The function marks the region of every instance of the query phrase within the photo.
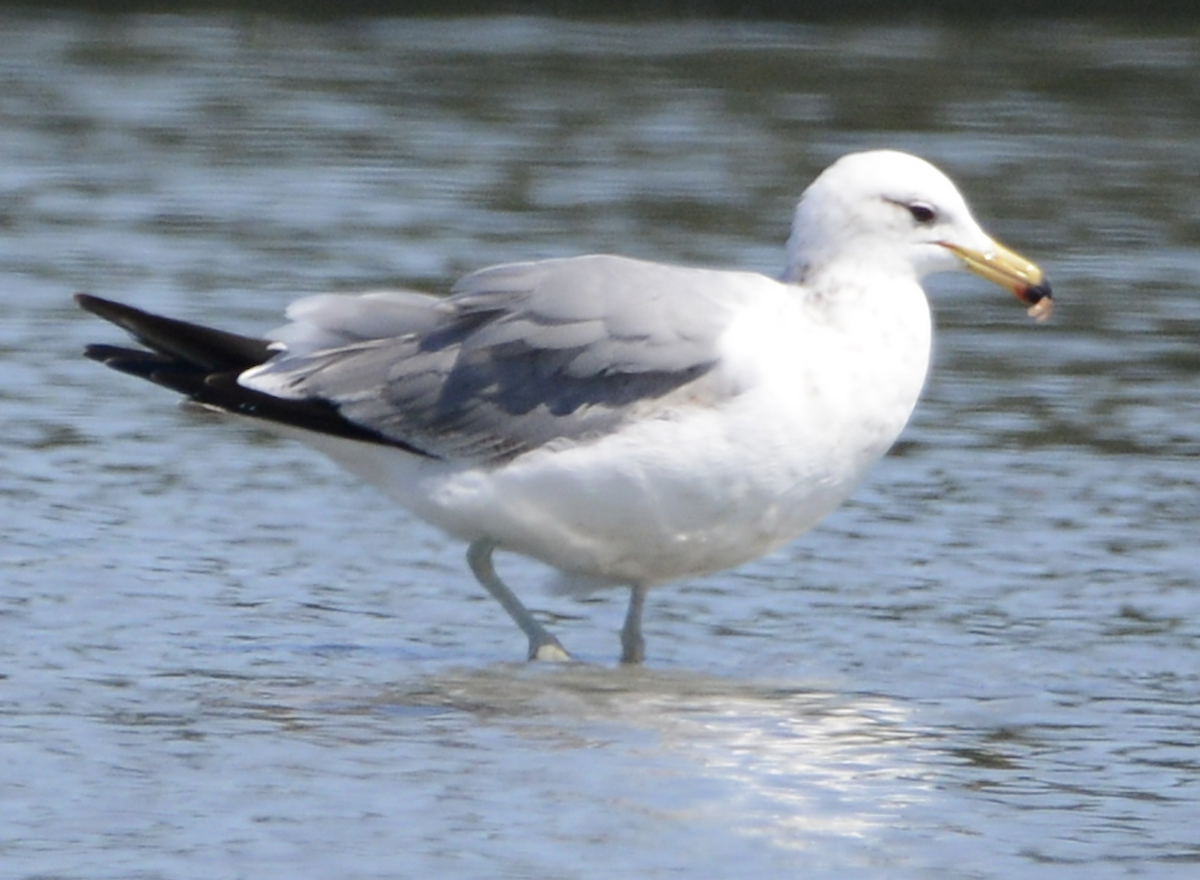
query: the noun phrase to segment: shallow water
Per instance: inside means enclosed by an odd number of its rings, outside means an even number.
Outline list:
[[[1200,564],[1194,550],[1200,503],[1200,298],[1200,34],[1060,23],[989,26],[584,25],[533,20],[299,23],[263,17],[23,17],[0,19],[0,401],[4,430],[0,517],[0,875],[18,877],[956,877],[1193,877],[1200,862]],[[496,261],[596,251],[776,271],[793,199],[819,169],[846,150],[884,144],[925,154],[956,176],[987,227],[1049,270],[1060,301],[1052,323],[1035,326],[1005,294],[964,275],[934,283],[939,329],[935,375],[904,439],[852,502],[795,545],[743,569],[653,592],[647,612],[648,668],[614,669],[623,595],[580,601],[537,594],[535,565],[503,558],[501,568],[587,666],[527,668],[520,635],[470,579],[460,549],[303,448],[175,406],[171,397],[79,358],[84,342],[120,338],[68,302],[79,288],[248,332],[278,325],[284,304],[300,294],[402,285],[444,290],[458,274]]]

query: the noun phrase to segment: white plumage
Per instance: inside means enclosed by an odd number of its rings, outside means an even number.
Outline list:
[[[149,329],[136,311],[87,297],[83,305],[133,331],[154,354],[97,346],[91,356],[174,388],[218,408],[262,418],[314,446],[424,519],[471,544],[471,568],[528,634],[531,657],[565,657],[565,652],[495,575],[490,554],[498,547],[540,559],[562,572],[567,585],[625,584],[634,592],[622,637],[626,662],[642,659],[641,612],[647,587],[743,563],[795,538],[844,501],[899,435],[919,396],[930,360],[931,322],[921,277],[965,266],[1009,288],[1041,317],[1049,311],[1050,291],[1036,267],[998,245],[982,231],[952,183],[930,164],[899,152],[851,154],[828,168],[807,190],[798,204],[783,278],[594,256],[492,267],[466,277],[448,300],[409,292],[313,297],[294,303],[272,346],[231,359],[192,356],[199,343],[180,344],[181,323]],[[207,376],[202,382],[167,381],[163,358],[192,365]]]

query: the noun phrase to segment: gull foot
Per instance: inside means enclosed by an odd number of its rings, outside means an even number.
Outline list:
[[[632,639],[622,637],[622,651],[620,662],[627,665],[634,665],[641,664],[645,658],[645,642],[640,636]]]
[[[574,659],[556,639],[538,645],[531,642],[529,650],[529,661],[558,662],[569,662]]]

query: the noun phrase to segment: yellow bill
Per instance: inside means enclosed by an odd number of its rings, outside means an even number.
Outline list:
[[[1038,320],[1045,320],[1051,313],[1053,305],[1051,288],[1040,268],[1029,260],[993,241],[985,252],[947,242],[941,243],[961,258],[969,269],[984,278],[1011,291],[1020,301],[1030,306],[1028,314]]]

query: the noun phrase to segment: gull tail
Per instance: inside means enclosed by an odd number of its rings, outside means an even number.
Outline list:
[[[74,296],[81,308],[128,331],[145,349],[92,343],[85,348],[85,356],[123,373],[133,375],[178,392],[194,402],[218,410],[301,429],[361,441],[399,447],[421,455],[421,451],[343,418],[334,405],[322,399],[288,400],[243,387],[237,379],[245,371],[268,360],[276,353],[270,341],[241,335],[149,313],[133,307],[86,294]]]

